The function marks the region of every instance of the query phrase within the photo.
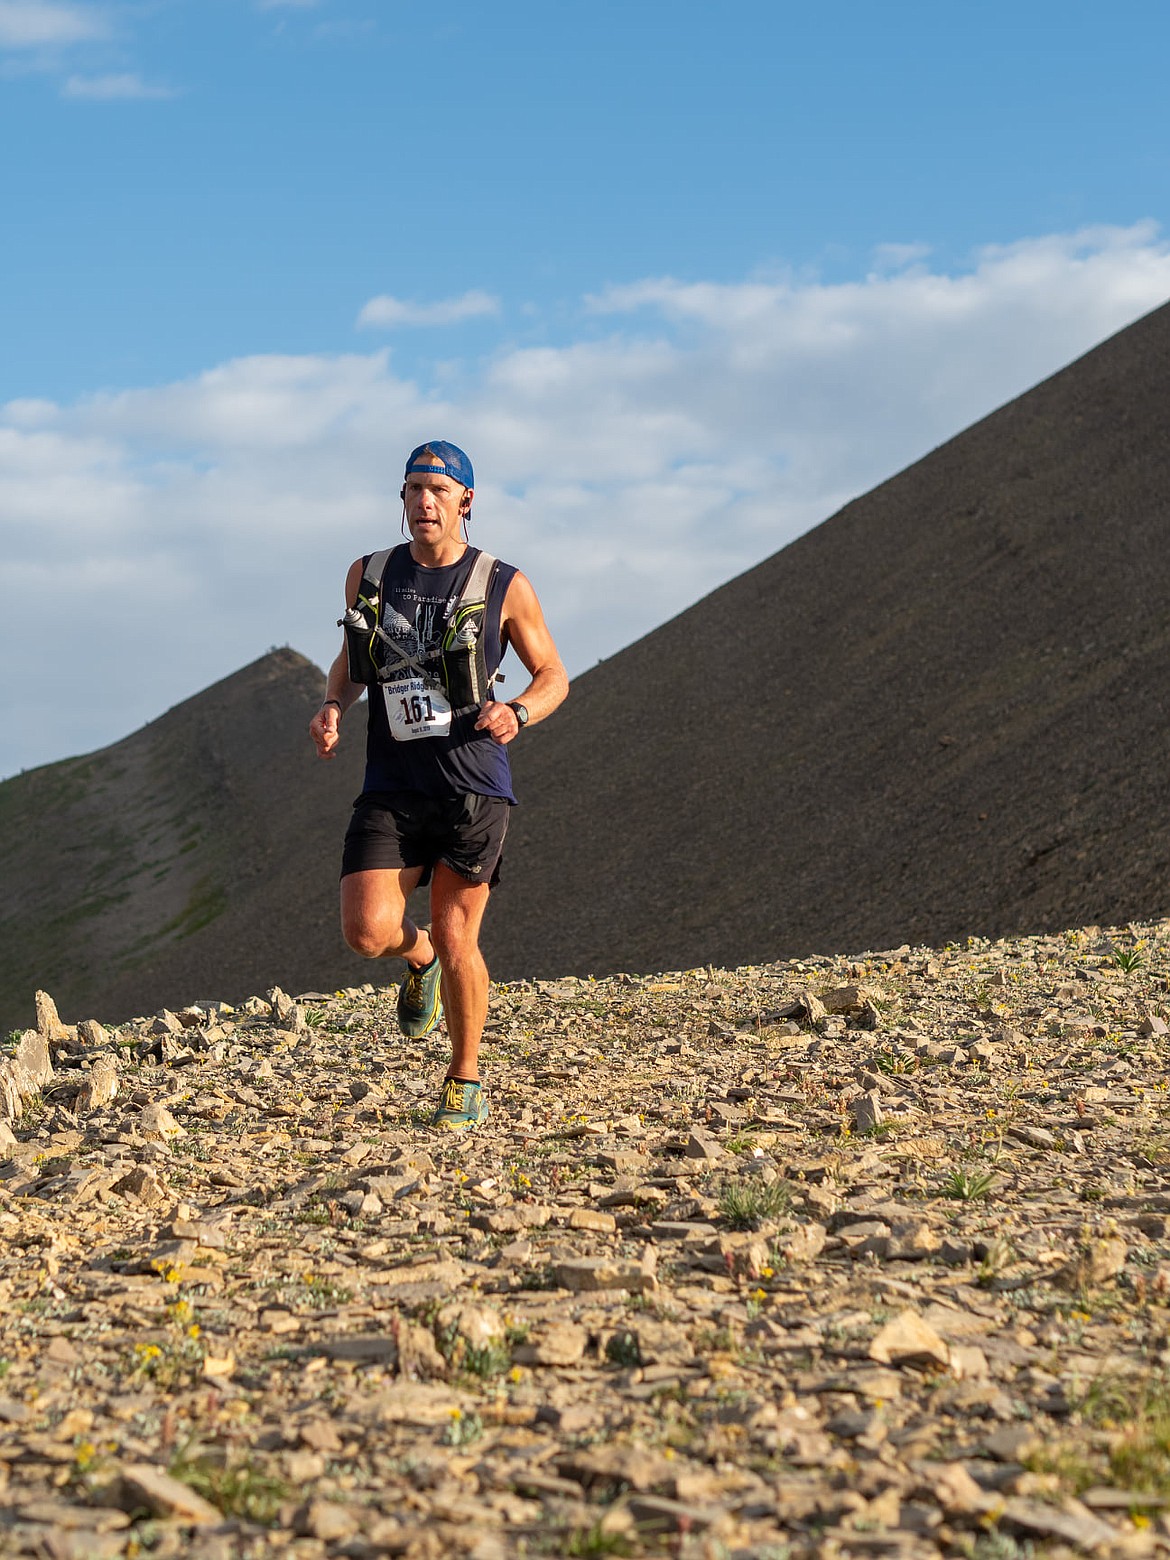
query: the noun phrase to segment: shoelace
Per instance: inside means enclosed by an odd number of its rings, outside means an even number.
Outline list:
[[[412,970],[407,979],[405,995],[406,1003],[420,1007],[422,1000],[422,985],[423,971]]]
[[[453,1079],[448,1079],[444,1085],[443,1110],[454,1112],[462,1110],[464,1099],[464,1085]]]

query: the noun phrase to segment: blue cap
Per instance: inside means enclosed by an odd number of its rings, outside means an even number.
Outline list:
[[[471,461],[461,449],[448,441],[433,441],[413,449],[407,460],[404,474],[421,473],[446,475],[469,489],[474,487],[474,475]]]

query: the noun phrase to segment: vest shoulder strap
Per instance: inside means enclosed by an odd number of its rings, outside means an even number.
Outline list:
[[[391,556],[397,548],[386,548],[371,554],[364,568],[359,595],[370,601],[376,593],[380,602],[382,581]]]
[[[478,554],[456,604],[456,610],[466,602],[486,600],[490,582],[498,565],[498,559],[481,550]],[[383,579],[391,557],[398,547],[380,550],[370,555],[363,572],[360,594],[369,600],[375,591],[380,599]]]
[[[480,551],[473,565],[465,585],[460,595],[456,610],[466,602],[486,601],[491,579],[498,564],[498,560],[487,552]]]

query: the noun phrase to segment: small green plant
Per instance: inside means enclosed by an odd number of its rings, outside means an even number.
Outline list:
[[[502,1375],[511,1367],[511,1354],[506,1342],[493,1339],[482,1345],[466,1344],[461,1363],[462,1369],[470,1374],[486,1379]]]
[[[281,1504],[290,1499],[292,1492],[287,1484],[250,1458],[220,1462],[199,1448],[189,1445],[182,1449],[170,1465],[170,1473],[213,1505],[226,1517],[237,1517],[269,1527],[275,1523]]]
[[[965,1201],[979,1200],[987,1195],[994,1182],[994,1172],[976,1172],[961,1168],[955,1168],[944,1184],[944,1194],[949,1197]]]
[[[1122,1434],[1122,1438],[1112,1449],[1108,1456],[1113,1479],[1123,1488],[1165,1495],[1170,1492],[1170,1417],[1164,1408],[1157,1413],[1143,1417]]]
[[[1141,1421],[1150,1422],[1164,1420],[1170,1426],[1170,1374],[1159,1371],[1133,1377],[1110,1374],[1100,1374],[1093,1377],[1072,1405],[1081,1419],[1097,1428],[1113,1429],[1136,1425]]]
[[[631,1556],[635,1552],[631,1540],[624,1534],[605,1531],[599,1523],[588,1529],[578,1529],[569,1538],[563,1552],[567,1556],[580,1560],[584,1557],[611,1556]]]
[[[739,1132],[728,1139],[725,1146],[728,1152],[739,1155],[749,1155],[755,1147],[757,1141],[754,1135],[747,1132]]]
[[[333,1221],[328,1207],[311,1204],[295,1213],[295,1223],[317,1226],[330,1225]]]
[[[134,1374],[151,1380],[164,1391],[172,1391],[180,1387],[191,1385],[198,1377],[202,1369],[205,1352],[196,1327],[185,1333],[178,1333],[160,1343],[138,1343],[134,1345]]]
[[[886,1120],[876,1124],[857,1135],[870,1139],[881,1141],[897,1135],[897,1123]]]
[[[730,1228],[736,1230],[757,1229],[762,1222],[778,1217],[788,1210],[791,1203],[791,1191],[785,1182],[778,1180],[768,1184],[754,1179],[750,1181],[734,1180],[723,1189],[719,1204],[721,1217]]]
[[[450,1418],[443,1437],[444,1444],[453,1447],[462,1447],[474,1442],[483,1434],[483,1424],[479,1415],[472,1411],[466,1413],[457,1407],[450,1410]]]
[[[1056,1477],[1062,1487],[1077,1495],[1099,1482],[1105,1476],[1099,1460],[1086,1456],[1082,1449],[1069,1444],[1057,1442],[1038,1449],[1023,1460],[1029,1472]]]
[[[1133,973],[1142,968],[1144,961],[1141,945],[1138,945],[1128,949],[1114,948],[1111,955],[1112,961],[1119,970],[1127,974]]]
[[[632,1368],[642,1365],[640,1349],[636,1333],[627,1329],[622,1329],[613,1333],[607,1341],[605,1350],[607,1359],[613,1364],[627,1368]]]
[[[697,1329],[694,1341],[697,1354],[702,1355],[717,1353],[735,1354],[737,1350],[737,1339],[729,1326],[717,1327],[710,1325]]]
[[[288,1275],[274,1285],[271,1278],[258,1279],[253,1285],[255,1289],[269,1292],[273,1301],[292,1308],[331,1309],[347,1304],[352,1299],[352,1290],[328,1275],[317,1274],[312,1271]],[[319,1255],[326,1255],[323,1245]]]
[[[1107,1448],[1103,1453],[1063,1445],[1046,1446],[1028,1458],[1030,1471],[1053,1474],[1075,1495],[1091,1485],[1109,1483],[1121,1488],[1164,1496],[1170,1493],[1170,1378],[1160,1372],[1137,1377],[1103,1375],[1092,1378],[1071,1402],[1074,1419],[1103,1433]]]
[[[955,1541],[966,1560],[1032,1560],[1035,1550],[1031,1540],[1017,1538],[998,1529],[976,1535],[958,1535]]]

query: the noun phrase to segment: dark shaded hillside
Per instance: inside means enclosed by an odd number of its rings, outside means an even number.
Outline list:
[[[29,772],[0,784],[0,873],[7,888],[0,904],[0,1020],[5,1030],[32,1022],[34,988],[47,988],[73,1019],[98,1014],[114,1019],[198,998],[244,996],[274,982],[299,989],[368,979],[367,966],[343,947],[337,927],[336,886],[340,841],[350,801],[361,786],[362,743],[349,742],[329,765],[317,761],[305,731],[321,691],[324,675],[302,656],[288,650],[271,653],[105,750]]]
[[[1158,916],[1170,911],[1170,823],[1166,720],[1170,691],[1170,307],[1163,307],[843,510],[826,523],[579,680],[569,707],[514,748],[519,794],[505,883],[489,927],[494,974],[600,972],[764,960],[782,956]]]

